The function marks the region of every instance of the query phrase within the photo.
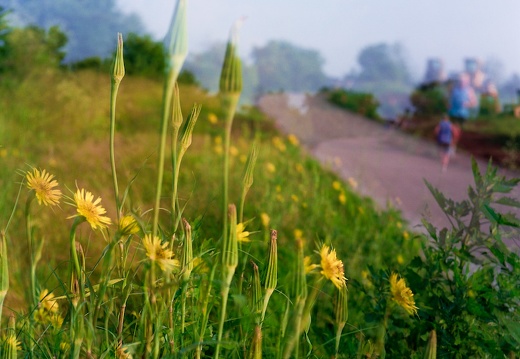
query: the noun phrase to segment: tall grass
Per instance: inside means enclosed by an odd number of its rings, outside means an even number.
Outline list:
[[[195,88],[175,88],[175,74],[168,73],[160,103],[160,84],[141,78],[121,78],[121,52],[116,60],[112,90],[104,78],[91,72],[34,74],[12,92],[1,120],[11,135],[0,136],[5,164],[0,171],[3,192],[0,211],[3,224],[0,293],[8,292],[6,303],[12,314],[1,355],[36,357],[220,357],[298,357],[310,352],[319,357],[340,355],[348,309],[345,277],[362,281],[365,266],[400,265],[417,252],[418,244],[405,229],[397,211],[379,212],[370,200],[355,195],[356,180],[344,183],[304,154],[295,137],[279,135],[267,119],[250,109],[235,113],[240,87],[228,74],[241,77],[233,50],[238,44],[230,42],[223,72],[223,102]],[[173,58],[169,71],[179,73],[178,57]],[[363,314],[350,311],[349,317],[360,321]],[[193,102],[201,103],[184,119]],[[172,37],[180,29],[174,20]],[[16,200],[17,186],[21,188],[20,202]],[[30,281],[22,268],[30,268]],[[44,89],[42,96],[28,96]],[[55,177],[44,177],[44,169]]]

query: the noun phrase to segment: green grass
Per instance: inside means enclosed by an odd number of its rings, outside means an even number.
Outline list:
[[[230,164],[230,204],[239,202],[245,158],[253,142],[258,142],[259,155],[254,174],[254,184],[246,199],[244,216],[252,241],[244,247],[248,253],[245,259],[255,260],[261,268],[265,267],[268,231],[261,223],[261,214],[270,216],[269,228],[278,229],[280,280],[263,328],[265,338],[278,338],[279,318],[284,311],[286,293],[290,293],[292,265],[296,258],[296,237],[303,239],[305,252],[318,265],[320,243],[331,243],[344,263],[346,278],[363,282],[368,266],[399,269],[418,252],[420,241],[406,231],[406,225],[397,211],[379,211],[371,200],[357,195],[354,188],[307,156],[296,142],[276,132],[272,123],[254,108],[247,108],[237,114],[233,128]],[[109,77],[88,71],[71,73],[50,71],[30,75],[18,86],[2,86],[1,140],[3,165],[0,171],[1,196],[0,219],[3,227],[13,207],[19,184],[23,180],[19,170],[27,171],[30,166],[45,169],[55,175],[64,193],[71,196],[77,187],[85,188],[101,198],[110,218],[115,219],[109,160],[108,131]],[[207,251],[218,245],[221,234],[222,141],[224,129],[219,100],[195,87],[183,87],[180,94],[185,117],[193,102],[201,103],[203,109],[195,129],[194,141],[183,161],[179,183],[179,202],[184,209],[183,216],[194,226],[194,254],[209,266],[214,260]],[[162,84],[149,79],[128,77],[123,80],[118,101],[116,133],[116,159],[120,189],[130,188],[125,210],[138,216],[144,229],[151,224],[150,210],[153,206]],[[34,237],[45,242],[36,275],[38,287],[53,289],[57,296],[66,294],[69,253],[69,232],[74,212],[67,204],[52,210],[33,205]],[[20,323],[28,321],[29,286],[23,271],[29,264],[24,218],[20,204],[8,233],[12,284],[5,304],[18,314]],[[325,287],[319,297],[327,303],[313,310],[315,322],[309,334],[317,356],[333,354],[334,329],[330,325],[332,287]],[[107,244],[99,232],[84,225],[79,227],[77,240],[85,250],[87,274],[94,284],[103,277],[100,265],[95,265]],[[139,332],[140,290],[136,287],[128,303],[125,333]],[[133,237],[128,248],[131,268],[142,268],[144,255],[138,238]],[[363,313],[356,312],[357,293],[350,293],[350,327],[362,328]],[[244,315],[243,296],[234,286],[231,290],[231,313]],[[248,321],[238,318],[226,324],[228,341],[240,343],[239,337],[229,337],[235,325],[241,324],[245,333],[252,329]],[[58,351],[52,341],[58,338],[36,330],[35,335],[42,335],[42,349]],[[162,206],[168,208],[168,187],[172,180],[172,169],[167,165]],[[163,211],[160,220],[163,226],[169,226],[169,215]],[[22,188],[21,205],[31,195],[26,188]],[[202,285],[206,280],[201,267],[196,272]],[[112,320],[116,314],[115,301],[110,301],[107,310],[113,310]],[[232,345],[223,349],[229,354],[240,347]],[[31,340],[23,337],[23,347],[26,352]],[[249,286],[249,268],[245,276],[244,289]],[[218,119],[217,124],[208,121],[214,114]],[[209,330],[216,324],[211,314]],[[137,271],[137,283],[145,279]],[[194,299],[199,295],[195,286],[192,295]],[[214,296],[210,305],[218,305]],[[64,309],[68,304],[62,300],[60,304]],[[266,347],[267,354],[275,348]]]

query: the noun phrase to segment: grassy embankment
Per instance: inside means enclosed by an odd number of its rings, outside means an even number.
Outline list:
[[[303,239],[306,254],[319,261],[318,243],[331,242],[344,262],[346,278],[362,282],[369,266],[397,269],[417,253],[419,242],[408,233],[397,211],[384,212],[376,209],[372,200],[355,195],[355,178],[345,183],[305,155],[293,136],[284,137],[274,129],[271,122],[253,109],[245,109],[234,120],[230,166],[230,202],[238,204],[243,170],[252,141],[258,142],[259,155],[254,174],[254,183],[247,197],[243,216],[251,233],[250,254],[255,261],[264,261],[270,228],[278,229],[280,269],[279,276],[283,279],[295,258],[295,238]],[[66,73],[50,70],[30,75],[21,83],[4,82],[1,89],[0,140],[2,165],[0,169],[0,218],[4,227],[13,206],[23,173],[32,166],[46,170],[55,175],[65,195],[72,197],[77,188],[85,188],[102,198],[109,217],[115,218],[108,143],[109,123],[108,101],[110,88],[108,75],[91,72]],[[218,99],[194,87],[181,87],[181,99],[184,116],[194,102],[202,104],[202,112],[195,128],[193,143],[183,161],[179,182],[180,205],[185,207],[183,216],[194,225],[196,248],[195,256],[201,257],[208,243],[218,241],[221,234],[222,139],[224,128]],[[143,226],[150,225],[155,189],[155,176],[162,87],[159,82],[137,77],[126,77],[121,86],[118,100],[115,145],[120,189],[130,188],[126,208],[144,220]],[[34,207],[31,217],[37,228],[35,236],[44,241],[42,258],[36,275],[40,288],[54,288],[56,296],[64,293],[58,276],[67,272],[69,256],[68,232],[74,210],[64,203],[58,208]],[[18,208],[9,230],[9,252],[11,283],[6,305],[21,314],[29,298],[27,278],[28,255],[24,219],[24,204],[30,193],[22,187]],[[79,227],[78,240],[84,248],[88,271],[93,271],[106,243],[101,234],[85,226]],[[363,313],[356,313],[357,293],[350,292],[350,324],[353,331],[362,320]],[[325,330],[328,325],[326,321],[316,324],[315,332],[322,336],[322,343],[331,340],[335,332]],[[129,250],[135,254],[134,266],[145,256],[135,238]],[[172,183],[172,171],[166,167],[165,184]],[[275,300],[279,316],[284,300],[281,296]],[[330,313],[330,299],[319,311]],[[168,216],[165,210],[160,219],[167,223]]]

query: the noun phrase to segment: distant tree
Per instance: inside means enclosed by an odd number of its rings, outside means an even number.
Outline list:
[[[304,49],[283,41],[271,41],[263,47],[254,48],[252,52],[252,58],[258,74],[258,92],[276,91],[280,90],[301,92],[306,91],[315,91],[325,86],[330,82],[322,70],[324,61],[317,50]]]
[[[57,68],[65,55],[63,49],[67,42],[67,36],[56,26],[52,27],[47,30],[33,26],[23,28],[16,28],[9,32],[5,39],[5,48],[6,53],[0,67],[4,71],[8,70],[10,74],[17,76],[23,76],[39,69],[51,67]]]
[[[195,74],[202,87],[212,92],[217,92],[219,87],[220,70],[221,70],[225,52],[225,43],[214,43],[204,51],[199,53],[189,54],[184,66],[185,69]],[[243,85],[246,85],[245,80]]]
[[[140,20],[136,15],[125,15],[118,9],[114,0],[94,0],[82,1],[60,0],[0,0],[0,5],[12,10],[12,17],[19,25],[33,25],[47,29],[57,25],[67,36],[69,41],[65,49],[66,55],[65,61],[75,61],[89,57],[97,56],[104,58],[111,54],[115,46],[116,32],[121,32],[126,34],[131,32],[140,33],[144,29]]]
[[[361,70],[358,76],[358,81],[363,83],[378,82],[390,82],[398,84],[411,84],[411,78],[403,53],[403,49],[401,45],[397,44],[391,45],[382,43],[380,44],[372,45],[365,48],[361,51],[358,57],[358,62],[361,68]]]
[[[7,18],[8,12],[1,5],[0,7],[0,71],[2,68],[2,64],[5,60],[7,53],[6,39],[10,31],[10,29]]]
[[[156,77],[162,76],[165,68],[165,52],[163,44],[154,40],[148,35],[141,36],[131,32],[124,40],[124,47],[125,69],[129,75],[134,74]]]
[[[381,44],[371,45],[363,49],[358,56],[358,62],[360,66],[360,70],[353,82],[352,88],[357,91],[367,92],[375,94],[381,104],[379,110],[381,116],[387,118],[396,118],[409,104],[409,94],[412,89],[412,80],[405,60],[403,47],[397,43],[393,45],[382,43]]]

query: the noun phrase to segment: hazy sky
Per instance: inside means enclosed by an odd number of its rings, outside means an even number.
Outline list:
[[[442,58],[448,70],[462,70],[464,57],[472,56],[483,60],[498,59],[504,66],[504,75],[508,76],[513,72],[520,73],[520,0],[295,0],[188,0],[190,51],[197,52],[216,41],[226,41],[232,22],[242,16],[248,17],[241,30],[239,46],[243,55],[247,57],[254,46],[262,46],[271,39],[286,40],[298,46],[319,50],[325,61],[324,70],[328,75],[341,76],[357,65],[357,54],[367,45],[383,42],[390,43],[400,42],[406,50],[407,59],[414,75],[420,77],[424,74],[426,59],[433,56]],[[165,35],[176,0],[117,0],[124,12],[134,12],[140,15],[148,29],[158,40]]]

